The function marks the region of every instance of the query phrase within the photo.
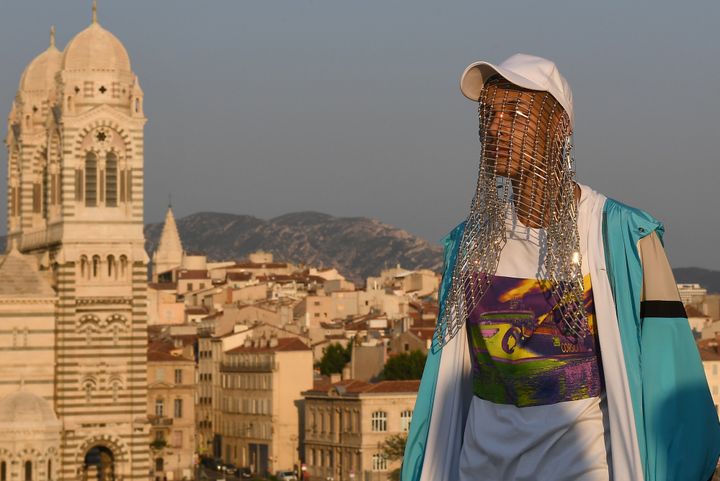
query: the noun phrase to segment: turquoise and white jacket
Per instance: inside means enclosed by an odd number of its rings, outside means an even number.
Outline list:
[[[591,202],[591,216],[587,246],[608,407],[611,449],[611,476],[616,481],[707,481],[712,477],[720,452],[720,424],[708,387],[701,361],[661,243],[664,229],[661,223],[645,212],[623,205],[583,186],[589,192],[586,202]],[[403,462],[401,481],[456,481],[465,423],[472,395],[470,362],[465,330],[461,329],[441,350],[434,345],[428,356],[414,411]],[[444,274],[440,289],[440,310],[442,314],[450,285],[450,281],[464,227],[462,222],[444,239],[445,251]]]

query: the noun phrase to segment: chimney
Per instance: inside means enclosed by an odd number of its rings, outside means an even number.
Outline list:
[[[338,373],[331,373],[330,376],[330,380],[331,384],[334,384],[340,382],[342,379],[342,375]]]

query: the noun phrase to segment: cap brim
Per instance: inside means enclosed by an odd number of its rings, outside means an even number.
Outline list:
[[[484,61],[479,61],[468,66],[463,73],[460,79],[460,89],[464,96],[473,101],[478,101],[482,90],[488,79],[495,75],[499,75],[511,83],[520,87],[532,90],[545,91],[545,89],[536,83],[524,77],[505,69]]]

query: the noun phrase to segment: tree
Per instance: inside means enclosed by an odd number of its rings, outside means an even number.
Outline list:
[[[323,349],[323,356],[318,364],[321,374],[328,376],[335,373],[341,373],[346,364],[351,360],[351,347],[349,343],[345,349],[340,343],[333,343]]]
[[[383,380],[413,380],[421,378],[426,360],[426,355],[421,351],[415,350],[409,353],[402,353],[392,357],[385,364],[382,375]]]
[[[390,461],[395,461],[403,459],[408,434],[404,433],[388,436],[381,446],[381,452],[384,457]],[[388,478],[391,481],[399,481],[401,472],[401,468],[396,468],[389,473]]]

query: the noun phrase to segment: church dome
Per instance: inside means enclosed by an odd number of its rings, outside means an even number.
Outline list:
[[[124,46],[117,37],[94,21],[89,27],[79,33],[68,43],[63,54],[62,65],[63,70],[68,71],[127,72],[131,72],[130,58]]]
[[[48,92],[54,88],[54,84],[55,74],[59,71],[62,60],[62,54],[53,43],[51,46],[33,60],[26,68],[22,75],[19,86],[21,91],[30,92]]]
[[[35,424],[41,426],[57,422],[57,418],[52,407],[48,401],[32,393],[21,390],[7,395],[0,400],[0,425],[7,423],[10,424],[20,423],[27,424]]]

